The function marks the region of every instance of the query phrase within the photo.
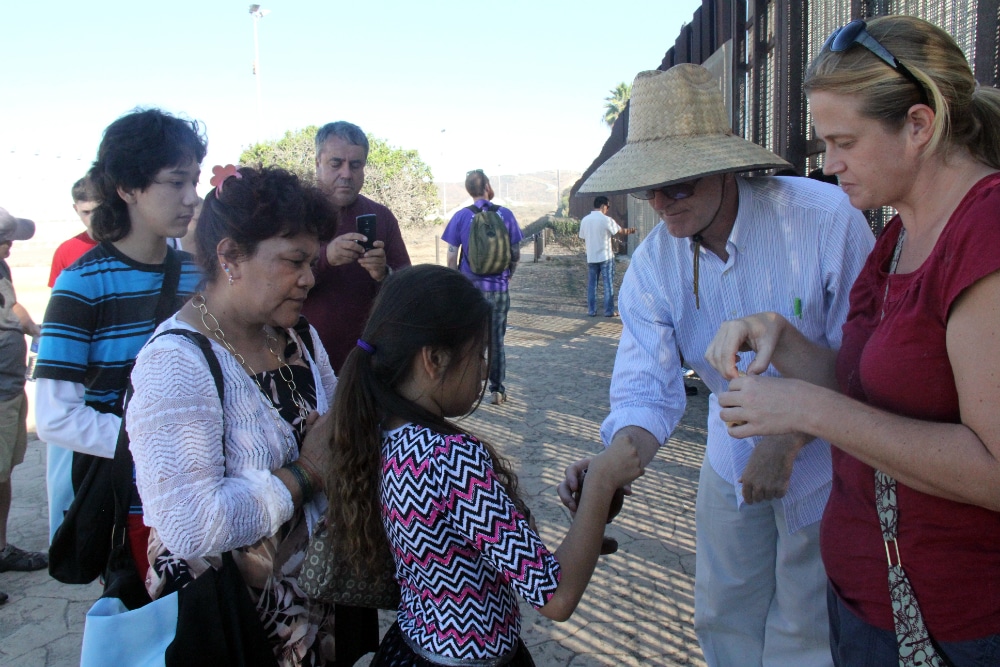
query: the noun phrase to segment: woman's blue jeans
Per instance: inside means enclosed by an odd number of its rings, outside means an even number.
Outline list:
[[[898,664],[898,651],[895,632],[878,628],[867,623],[847,608],[834,591],[832,585],[828,587],[827,599],[830,623],[830,639],[834,665],[838,667],[882,667],[887,665],[894,667]],[[937,642],[938,646],[955,667],[984,667],[1000,664],[1000,635],[992,635],[978,639],[955,642]]]

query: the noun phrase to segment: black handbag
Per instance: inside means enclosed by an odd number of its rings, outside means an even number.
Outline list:
[[[116,449],[116,453],[111,466],[111,478],[109,482],[113,492],[114,514],[110,552],[107,556],[104,571],[104,590],[101,597],[118,597],[128,609],[133,610],[148,604],[151,600],[146,589],[144,580],[131,553],[127,537],[128,531],[127,522],[132,491],[132,477],[133,461],[123,418]],[[126,406],[132,390],[130,385],[126,393]]]
[[[114,501],[111,478],[112,460],[99,457],[92,457],[90,464],[78,488],[74,484],[74,498],[49,547],[49,574],[61,583],[76,584],[86,584],[91,582],[103,572],[110,553],[112,532],[114,525]],[[74,468],[78,467],[74,460]]]
[[[264,667],[277,664],[273,651],[245,583],[230,552],[222,554],[222,566],[218,571],[211,568],[178,591],[178,618],[175,638],[166,649],[165,660],[166,667],[214,667],[219,665]]]
[[[49,574],[61,583],[88,584],[105,572],[111,555],[116,516],[114,486],[115,459],[75,453],[73,459],[73,476],[74,498],[49,547]],[[180,257],[169,246],[164,264],[164,278],[154,317],[157,325],[175,312],[181,304],[176,303],[181,266]],[[127,436],[123,421],[118,440],[126,439],[125,452],[131,465],[131,457],[127,450]],[[124,416],[124,399],[112,412],[120,416]],[[131,489],[131,468],[129,464],[128,482]]]

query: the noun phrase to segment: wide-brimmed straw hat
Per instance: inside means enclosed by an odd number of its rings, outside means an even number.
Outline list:
[[[770,151],[733,134],[726,112],[718,78],[702,66],[682,63],[666,71],[641,71],[634,80],[630,102],[627,144],[596,170],[579,189],[580,193],[618,194],[655,188],[712,174],[792,167],[789,163]]]

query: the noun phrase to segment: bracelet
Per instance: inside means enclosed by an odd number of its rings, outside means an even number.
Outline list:
[[[297,461],[284,466],[292,475],[299,486],[302,494],[302,503],[308,502],[312,498],[314,491],[312,483],[304,469]]]
[[[317,490],[321,490],[325,488],[325,480],[317,471],[313,463],[307,459],[301,456],[295,463],[303,468],[303,469],[308,476],[315,492]]]

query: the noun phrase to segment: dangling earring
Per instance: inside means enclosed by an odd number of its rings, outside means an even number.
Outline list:
[[[226,263],[222,263],[222,267],[228,277],[228,283],[231,287],[234,283],[234,279],[230,269]]]

